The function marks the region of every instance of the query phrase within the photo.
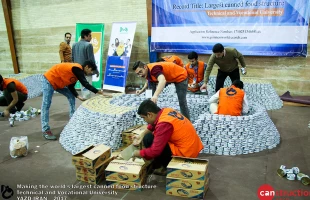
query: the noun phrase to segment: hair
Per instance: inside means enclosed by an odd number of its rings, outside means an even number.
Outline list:
[[[158,62],[163,62],[166,61],[162,58],[159,58],[155,61]]]
[[[132,69],[135,70],[138,68],[143,68],[145,64],[146,63],[144,63],[140,61],[136,61],[133,65]]]
[[[81,32],[81,38],[83,38],[83,39],[87,36],[92,32],[90,29],[83,29]]]
[[[218,43],[214,45],[212,50],[214,54],[215,53],[222,53],[224,50],[224,46],[222,44]]]
[[[66,32],[64,36],[65,38],[68,33],[71,37],[71,33],[67,32],[67,34]]]
[[[86,65],[94,71],[97,71],[97,67],[95,63],[96,62],[94,62],[90,60],[86,60],[83,64],[82,67],[85,68],[86,66]]]
[[[1,74],[0,75],[0,85],[3,81],[3,78]]]
[[[237,80],[233,81],[232,85],[234,85],[236,87],[240,89],[243,89],[244,84],[243,83],[241,80]]]
[[[198,54],[194,51],[190,52],[188,55],[188,59],[198,59]]]
[[[143,115],[146,116],[148,112],[151,112],[156,114],[161,110],[154,102],[149,99],[145,100],[140,104],[140,105],[137,112],[139,115]]]

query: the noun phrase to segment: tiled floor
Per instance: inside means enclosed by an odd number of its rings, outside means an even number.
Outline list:
[[[14,192],[14,196],[10,199],[17,199],[17,197],[32,197],[30,199],[41,199],[36,197],[49,197],[46,199],[75,199],[85,200],[89,199],[93,200],[106,199],[162,199],[185,199],[180,197],[167,196],[165,193],[165,177],[153,176],[149,178],[148,184],[156,185],[156,189],[148,189],[141,192],[130,192],[118,190],[92,188],[88,189],[82,188],[89,185],[76,181],[74,167],[71,163],[71,154],[65,151],[61,146],[58,141],[46,141],[41,135],[40,117],[28,121],[22,122],[17,122],[15,127],[11,128],[7,121],[0,120],[0,185],[5,185],[11,187]],[[299,190],[310,191],[310,186],[304,186],[298,181],[289,181],[276,175],[276,171],[282,163],[288,167],[298,166],[302,172],[310,175],[310,129],[307,127],[310,119],[310,107],[298,107],[284,106],[281,110],[269,111],[269,115],[281,134],[281,144],[275,149],[249,155],[237,156],[233,157],[229,156],[200,155],[210,159],[210,187],[205,199],[212,200],[253,200],[258,199],[257,194],[258,188],[263,184],[269,184],[276,190]],[[66,98],[60,95],[55,95],[53,101],[50,112],[50,124],[54,133],[58,136],[68,121],[68,104]],[[28,157],[12,159],[9,154],[9,145],[11,136],[20,136],[27,135],[29,140],[30,149]],[[27,101],[26,107],[32,106],[38,108],[41,106],[41,97]],[[310,199],[310,196],[306,197],[278,197],[273,199],[296,199],[300,200],[305,199]],[[26,185],[32,189],[17,189],[18,184]],[[20,193],[20,191],[26,192],[28,191],[37,192],[37,194]],[[51,186],[64,187],[55,189]],[[90,194],[90,192],[98,192],[95,194]],[[67,193],[67,195],[61,195],[61,193]],[[40,192],[46,193],[41,196]],[[32,187],[38,187],[36,190]],[[99,194],[106,192],[107,194]]]

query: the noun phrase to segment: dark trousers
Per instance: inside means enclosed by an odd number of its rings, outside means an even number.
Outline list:
[[[18,101],[15,106],[15,108],[13,107],[10,111],[10,113],[15,113],[13,112],[19,111],[23,108],[24,104],[24,103],[27,99],[27,94],[23,94],[23,93],[17,91],[18,97]],[[5,89],[3,92],[3,96],[0,97],[0,106],[8,106],[13,100],[13,98],[10,92],[9,92]]]
[[[228,73],[229,72],[224,72],[219,69],[218,70],[217,78],[216,79],[216,83],[215,92],[216,92],[221,88],[223,88],[225,80],[227,77],[228,76],[229,76],[232,82],[236,80],[240,80],[240,75],[239,68],[238,68],[234,70],[233,71]]]
[[[169,145],[167,143],[166,145],[162,152],[158,157],[154,158],[153,164],[153,168],[156,169],[162,167],[160,166],[167,167],[172,158],[172,153]],[[143,141],[144,146],[147,148],[151,147],[152,144],[154,139],[154,135],[151,133],[149,133],[144,136]]]

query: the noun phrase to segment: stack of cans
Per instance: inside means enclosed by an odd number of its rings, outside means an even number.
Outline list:
[[[246,93],[249,102],[253,102],[258,103],[265,106],[267,110],[273,110],[280,109],[283,105],[283,103],[270,82],[262,80],[244,79],[241,80],[244,82],[244,90]],[[209,97],[213,95],[215,93],[215,89],[216,77],[210,77],[208,85],[208,91]],[[230,78],[226,78],[225,82],[224,83],[224,87],[228,87],[232,84]]]
[[[194,123],[194,125],[204,145],[203,153],[207,153],[221,155],[235,155],[246,154],[263,151],[263,150],[275,148],[280,142],[280,136],[274,124],[269,117],[264,107],[258,104],[251,104],[249,115],[243,116],[230,116],[204,113],[200,115]]]

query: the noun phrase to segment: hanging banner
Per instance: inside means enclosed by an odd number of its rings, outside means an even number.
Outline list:
[[[152,0],[152,24],[151,51],[160,52],[172,52],[187,53],[191,51],[195,51],[201,54],[212,54],[212,48],[214,44],[221,43],[226,46],[234,47],[244,55],[269,56],[301,56],[306,57],[307,53],[307,46],[309,15],[309,0],[215,0],[211,1],[203,0],[188,0],[184,1],[176,0]]]
[[[101,90],[102,84],[102,56],[104,41],[104,24],[94,24],[90,23],[90,24],[77,23],[76,26],[76,33],[75,42],[77,42],[81,39],[80,35],[82,30],[85,29],[90,29],[92,32],[92,39],[90,42],[93,46],[95,60],[98,68],[99,74],[99,78],[95,75],[92,76],[92,85],[96,88]],[[80,89],[81,85],[79,81],[78,81],[75,88]]]
[[[113,23],[108,53],[105,72],[103,88],[104,89],[122,92],[125,92],[126,80],[128,74],[128,70],[133,41],[136,27],[136,22],[121,22],[117,23]]]

